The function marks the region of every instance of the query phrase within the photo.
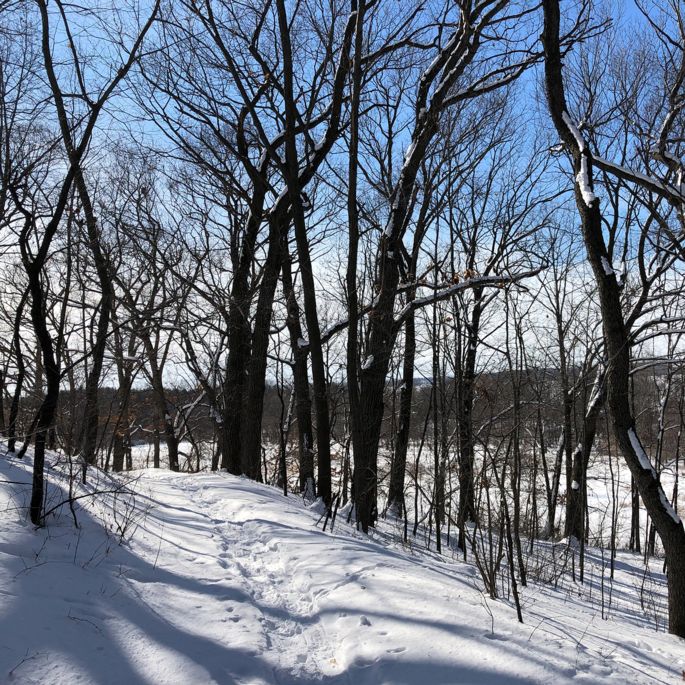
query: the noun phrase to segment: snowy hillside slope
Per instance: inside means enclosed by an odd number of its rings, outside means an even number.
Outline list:
[[[318,513],[294,497],[285,498],[275,489],[223,474],[186,475],[144,470],[130,486],[136,497],[118,493],[80,499],[75,512],[81,528],[75,529],[68,506],[61,507],[46,529],[34,530],[26,518],[30,464],[0,456],[0,504],[4,517],[0,532],[0,682],[28,684],[265,684],[395,684],[399,685],[565,683],[680,683],[685,665],[685,641],[655,630],[639,615],[640,560],[621,555],[614,592],[624,594],[624,610],[603,621],[595,604],[540,585],[522,589],[525,625],[517,624],[515,611],[507,602],[484,599],[474,566],[405,548],[380,532],[371,540],[338,521],[333,532],[322,531]],[[67,483],[53,468],[49,500],[57,504]],[[118,482],[94,471],[98,489],[113,490]]]

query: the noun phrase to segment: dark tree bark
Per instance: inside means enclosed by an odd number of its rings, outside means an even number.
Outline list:
[[[294,227],[304,299],[304,306],[312,368],[313,387],[316,416],[316,434],[318,473],[318,493],[326,505],[330,506],[332,497],[331,486],[330,422],[325,364],[317,310],[316,289],[308,240],[299,171],[300,167],[295,134],[299,117],[293,94],[293,66],[289,24],[284,0],[277,0],[277,4],[283,63],[284,97],[286,126],[285,147],[286,156],[285,175]]]
[[[121,332],[119,328],[116,312],[113,305],[111,317],[114,325],[114,350],[116,361],[118,384],[117,416],[112,439],[112,469],[116,472],[124,471],[127,455],[130,451],[131,444],[129,407],[133,378],[130,359],[135,351],[135,341],[132,335],[127,351],[129,359],[125,359],[124,347]]]
[[[621,451],[635,481],[639,493],[664,545],[668,570],[669,631],[685,638],[685,529],[666,497],[650,462],[635,431],[635,422],[629,401],[630,355],[630,336],[623,316],[618,281],[613,269],[606,267],[612,263],[603,237],[600,204],[593,191],[593,161],[591,152],[569,115],[565,100],[560,43],[560,15],[559,0],[543,0],[544,16],[544,28],[542,39],[545,51],[545,82],[549,111],[556,130],[572,156],[575,178],[575,194],[587,255],[594,274],[599,296],[606,354],[610,362],[607,368],[607,403],[615,434]]]
[[[473,427],[473,412],[476,374],[476,361],[481,317],[483,288],[475,288],[474,293],[474,303],[470,318],[465,325],[465,341],[466,351],[460,374],[458,378],[457,409],[456,415],[459,434],[459,498],[457,523],[459,532],[458,545],[462,551],[466,552],[466,542],[464,534],[465,526],[467,522],[476,520],[474,479],[474,463],[475,459]]]
[[[404,344],[402,384],[400,392],[399,424],[391,469],[388,496],[388,508],[395,516],[400,517],[404,509],[404,491],[407,456],[411,423],[416,344],[415,317],[412,312],[407,319],[404,329]]]
[[[417,177],[428,148],[438,132],[441,114],[450,104],[479,96],[485,87],[473,87],[469,84],[462,89],[455,86],[474,59],[493,22],[503,20],[502,13],[509,3],[502,0],[496,0],[485,4],[463,6],[458,25],[433,61],[420,77],[415,106],[415,115],[410,145],[406,153],[391,199],[391,208],[377,251],[375,263],[377,291],[368,322],[368,342],[365,359],[361,366],[359,377],[359,403],[352,421],[355,467],[355,496],[358,521],[365,532],[374,525],[377,515],[377,494],[378,446],[384,410],[383,401],[384,387],[397,330],[394,318],[394,310],[400,277],[399,261],[403,253],[403,239],[413,203]],[[487,90],[493,90],[511,82],[521,74],[526,64],[520,62],[514,68],[510,65],[498,70],[498,77]],[[481,74],[479,82],[483,84],[489,79]],[[537,58],[528,56],[525,63],[531,63]]]
[[[316,497],[311,403],[307,367],[307,347],[304,340],[300,321],[300,312],[293,284],[292,269],[289,247],[285,237],[285,243],[281,248],[283,253],[282,278],[287,310],[287,322],[294,362],[292,368],[298,435],[300,492],[311,498]]]
[[[27,289],[23,294],[17,307],[14,320],[13,335],[13,349],[14,357],[17,369],[17,375],[15,381],[15,385],[10,407],[9,422],[7,430],[8,448],[8,453],[14,453],[16,442],[16,428],[24,382],[26,371],[24,356],[21,344],[21,324],[24,309],[29,293]]]
[[[102,249],[97,220],[85,179],[79,167],[76,175],[75,184],[80,198],[86,221],[88,244],[95,264],[101,295],[97,319],[95,343],[91,352],[91,365],[86,383],[84,412],[81,441],[82,456],[86,463],[95,464],[97,460],[97,452],[99,421],[99,388],[109,331],[110,316],[114,295],[109,261]],[[73,149],[73,144],[68,130],[64,130],[62,135],[69,141],[68,146]]]
[[[254,254],[261,223],[266,189],[263,176],[258,173],[253,178],[254,187],[244,236],[232,281],[228,312],[227,331],[227,354],[226,373],[223,386],[224,406],[222,426],[221,455],[221,467],[236,475],[241,473],[241,420],[246,389],[246,376],[245,372],[250,356],[250,339],[252,334],[249,317],[253,296],[250,291],[250,272],[254,263]],[[267,168],[267,160],[259,170],[264,175]]]
[[[605,393],[604,370],[600,368],[597,373],[591,396],[584,416],[582,438],[578,443],[573,453],[572,460],[572,479],[571,486],[567,492],[567,498],[569,502],[567,509],[567,534],[581,541],[585,539],[585,521],[587,484],[586,480],[589,458],[596,435],[599,416],[604,405]]]
[[[241,472],[254,480],[261,480],[262,419],[264,399],[266,369],[270,335],[270,325],[275,292],[281,267],[282,233],[287,234],[287,213],[283,210],[270,217],[267,257],[262,268],[262,277],[250,343],[250,355],[246,368],[246,382],[240,422]]]
[[[61,136],[73,173],[73,181],[81,203],[86,225],[89,248],[93,257],[101,293],[95,343],[91,352],[91,364],[86,384],[84,415],[81,440],[82,456],[87,464],[95,464],[99,421],[98,392],[106,347],[113,296],[113,288],[108,260],[102,249],[96,215],[82,168],[83,146],[77,144],[65,103],[64,94],[54,70],[50,46],[44,42],[44,60],[51,92],[56,109]],[[110,94],[131,68],[143,38],[157,15],[158,1],[154,7],[152,13],[136,40],[127,60],[98,100],[94,101],[88,95],[82,77],[82,63],[76,51],[65,7],[59,1],[57,5],[63,22],[63,28],[69,41],[75,70],[79,77],[78,81],[83,101],[89,105],[86,120],[95,121]],[[44,40],[49,39],[47,6],[40,0],[43,24]]]
[[[391,469],[387,506],[399,517],[405,509],[404,490],[407,454],[411,427],[416,348],[416,335],[415,314],[413,309],[407,317],[404,327],[405,333],[402,372],[402,384],[400,392],[399,425]],[[426,191],[420,210],[414,237],[408,272],[410,278],[415,278],[421,246],[428,226],[428,212],[432,194]],[[406,301],[411,304],[416,298],[416,286],[412,285],[406,292]]]

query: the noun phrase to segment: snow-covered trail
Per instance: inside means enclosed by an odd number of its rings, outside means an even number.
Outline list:
[[[90,509],[79,511],[80,530],[75,532],[67,516],[46,530],[33,531],[21,509],[26,487],[0,484],[5,520],[0,537],[0,683],[241,684],[394,684],[398,685],[564,683],[672,683],[681,681],[685,660],[685,642],[642,626],[633,614],[603,622],[595,609],[567,595],[538,587],[523,589],[525,626],[518,624],[511,605],[483,598],[473,566],[379,543],[337,523],[333,535],[317,526],[318,514],[271,488],[222,474],[188,475],[144,471],[136,485],[137,531],[126,545],[117,545]],[[0,476],[5,481],[28,481],[26,466],[1,459]],[[631,583],[627,569],[623,582],[628,596]]]

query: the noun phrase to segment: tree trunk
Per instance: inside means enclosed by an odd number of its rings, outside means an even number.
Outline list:
[[[567,534],[581,541],[585,538],[585,506],[587,487],[587,470],[590,456],[596,433],[599,415],[604,404],[605,394],[604,370],[598,369],[591,397],[583,420],[583,438],[577,445],[573,453],[572,485],[567,493],[568,507]]]
[[[416,345],[415,324],[415,317],[412,312],[405,323],[405,343],[403,361],[403,377],[400,395],[399,424],[395,447],[395,451],[390,478],[388,501],[388,510],[398,517],[402,515],[404,504],[404,488],[406,469],[406,462],[411,424],[414,373]]]
[[[46,306],[46,297],[43,291],[41,272],[35,265],[26,269],[29,275],[29,288],[31,296],[31,316],[34,329],[39,345],[39,354],[41,358],[41,365],[45,375],[46,391],[39,410],[36,431],[32,483],[32,491],[30,503],[30,518],[34,525],[43,525],[44,477],[44,466],[47,435],[54,422],[59,396],[60,370],[54,351],[53,341],[47,327]]]
[[[629,401],[630,355],[630,340],[622,312],[619,287],[604,240],[599,200],[593,195],[592,158],[589,150],[576,128],[571,128],[563,87],[559,29],[560,18],[559,0],[543,0],[544,14],[543,42],[545,51],[545,70],[547,97],[551,116],[558,133],[573,156],[575,177],[575,192],[587,254],[594,274],[598,290],[603,326],[603,332],[607,358],[611,361],[607,369],[607,403],[619,447],[635,481],[639,493],[664,545],[668,570],[669,631],[681,637],[685,637],[685,530],[681,521],[666,498],[657,476],[637,436]]]
[[[269,345],[272,308],[281,265],[281,230],[286,219],[285,212],[281,211],[270,218],[268,250],[262,273],[262,281],[254,319],[254,326],[251,338],[251,354],[246,368],[247,374],[244,399],[242,409],[240,427],[241,466],[242,473],[255,480],[261,479],[261,456],[262,420],[267,359]]]
[[[289,331],[294,362],[292,371],[295,397],[295,405],[298,433],[300,492],[313,499],[316,493],[314,466],[313,435],[311,405],[307,367],[307,345],[303,338],[300,320],[300,313],[293,285],[290,254],[286,237],[281,248],[283,252],[282,271],[283,287],[287,305],[287,324]]]
[[[240,257],[234,276],[229,299],[226,373],[223,385],[224,402],[220,441],[221,467],[234,475],[241,474],[241,421],[246,390],[246,371],[250,357],[250,344],[251,332],[249,320],[251,301],[248,278],[253,265],[255,244],[258,235],[264,196],[262,185],[255,188]]]
[[[16,311],[14,320],[13,339],[13,347],[17,369],[17,373],[14,390],[10,407],[9,419],[9,423],[7,431],[8,445],[8,453],[14,453],[16,441],[16,427],[26,370],[23,352],[21,346],[21,321],[23,316],[23,312],[29,293],[27,289],[22,296]]]
[[[299,118],[293,92],[293,66],[289,24],[284,0],[276,0],[282,51],[286,132],[285,142],[286,160],[286,182],[289,194],[299,261],[312,371],[316,425],[318,473],[318,491],[325,504],[330,507],[332,496],[331,485],[330,422],[326,374],[317,309],[316,288],[311,261],[299,174],[300,170],[295,131]]]
[[[157,469],[160,468],[160,436],[159,429],[155,428],[153,432],[153,468]]]
[[[474,304],[470,322],[466,325],[466,351],[461,376],[457,379],[458,387],[457,399],[458,397],[457,418],[459,434],[459,503],[458,511],[459,547],[466,552],[466,542],[464,534],[466,521],[475,521],[474,457],[473,414],[476,358],[481,315],[481,303],[482,289],[475,289],[474,294]]]
[[[97,221],[88,190],[80,165],[75,172],[75,184],[85,217],[89,248],[93,257],[101,293],[96,329],[95,343],[91,351],[91,365],[86,384],[84,414],[81,441],[82,457],[87,464],[95,464],[97,459],[97,446],[99,422],[99,387],[105,353],[114,293],[108,260],[101,247]],[[65,142],[68,148],[72,142],[65,131]]]

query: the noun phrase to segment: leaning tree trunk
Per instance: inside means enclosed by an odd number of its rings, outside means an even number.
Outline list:
[[[367,354],[359,373],[360,389],[357,416],[352,419],[355,467],[354,472],[354,482],[357,518],[364,532],[374,525],[377,517],[377,472],[378,449],[384,410],[383,396],[391,355],[397,332],[393,316],[400,275],[397,261],[400,257],[403,229],[410,206],[420,162],[429,143],[438,128],[433,122],[428,122],[416,135],[412,144],[412,153],[406,160],[395,191],[395,198],[386,229],[381,239],[376,260],[378,294],[374,301],[374,309],[370,312]]]
[[[685,528],[667,499],[655,471],[638,438],[629,400],[630,356],[630,338],[623,315],[618,282],[611,265],[602,230],[602,218],[598,200],[593,193],[592,156],[582,136],[568,115],[563,84],[559,31],[560,17],[559,0],[543,0],[544,14],[544,29],[542,37],[545,51],[545,74],[547,97],[550,114],[557,131],[573,158],[575,178],[575,193],[587,255],[597,284],[602,318],[606,355],[610,362],[607,369],[607,403],[615,434],[622,454],[631,472],[641,497],[663,543],[668,571],[669,631],[685,638]]]
[[[399,426],[391,468],[387,507],[399,517],[405,512],[404,489],[406,470],[406,462],[411,424],[416,348],[416,335],[415,314],[413,309],[409,314],[404,325],[405,333],[403,363],[403,378],[400,395]],[[415,276],[422,241],[428,226],[427,218],[430,205],[431,195],[427,193],[420,210],[415,230],[409,270],[410,278]],[[410,287],[406,294],[407,304],[412,303],[416,297],[416,287]]]
[[[547,520],[543,529],[540,534],[540,538],[544,540],[549,539],[554,536],[555,530],[556,510],[561,478],[561,472],[566,440],[566,430],[562,426],[562,431],[557,443],[555,451],[555,458],[552,470],[552,475],[551,484],[549,481],[547,460],[543,451],[542,455],[543,467],[545,470],[545,475],[547,506]]]
[[[375,522],[377,511],[377,468],[378,446],[383,416],[383,393],[392,350],[397,332],[393,319],[400,275],[397,260],[401,258],[404,235],[413,203],[418,173],[428,148],[438,131],[440,114],[449,104],[449,94],[474,58],[478,50],[482,31],[504,6],[504,1],[463,11],[461,22],[436,58],[422,75],[417,95],[415,120],[410,143],[391,198],[391,210],[377,250],[375,262],[377,294],[374,300],[374,307],[369,315],[367,356],[361,367],[359,402],[352,421],[355,464],[355,494],[358,519],[365,533]],[[472,21],[482,12],[477,22]]]
[[[316,425],[318,476],[318,491],[325,504],[330,506],[332,497],[331,486],[331,466],[330,421],[326,372],[318,317],[316,291],[302,197],[302,190],[299,177],[300,169],[295,131],[300,121],[294,97],[292,53],[289,24],[284,0],[276,0],[282,51],[284,95],[286,129],[285,144],[286,161],[285,172],[299,260],[312,371]]]

